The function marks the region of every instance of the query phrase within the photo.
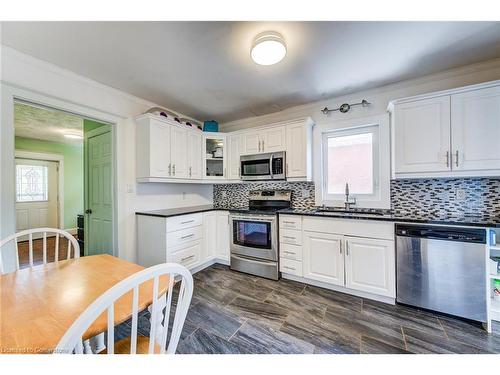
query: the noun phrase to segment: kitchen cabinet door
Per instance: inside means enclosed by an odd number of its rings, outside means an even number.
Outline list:
[[[452,151],[452,169],[459,171],[479,171],[490,170],[495,171],[492,175],[500,175],[500,87],[493,87],[456,94],[451,96]]]
[[[343,237],[338,235],[323,233],[308,232],[304,230],[303,239],[303,277],[313,280],[319,281],[334,285],[344,285],[344,258],[342,246]]]
[[[286,174],[287,178],[301,178],[308,179],[311,175],[311,157],[309,152],[309,148],[311,143],[311,132],[309,131],[310,127],[301,123],[288,126],[286,130],[286,147],[287,151],[286,156]]]
[[[389,297],[395,297],[395,248],[394,241],[354,237],[345,237],[345,264],[346,286],[347,288]]]
[[[153,119],[144,124],[140,124],[138,130],[143,135],[138,135],[138,149],[141,154],[141,158],[139,159],[137,164],[139,177],[146,177],[169,178],[169,166],[171,162],[170,153],[171,130],[171,126]],[[142,136],[147,134],[147,137]]]
[[[187,130],[178,127],[172,126],[171,133],[171,152],[172,174],[172,178],[188,178],[188,166],[187,143]]]
[[[257,154],[261,152],[261,139],[258,133],[256,132],[252,132],[248,133],[244,133],[243,136],[243,140],[244,146],[242,154],[246,155]]]
[[[187,147],[188,169],[188,178],[193,179],[202,179],[202,133],[188,132],[187,139]]]
[[[275,152],[284,151],[286,148],[286,135],[285,137],[286,132],[285,127],[275,127],[264,131],[261,140],[261,151],[266,152]]]
[[[240,152],[243,146],[243,136],[238,134],[239,135],[229,135],[227,139],[228,141],[228,149],[229,153],[228,158],[229,165],[228,170],[228,179],[233,180],[238,180],[241,178],[240,173]]]
[[[450,96],[444,96],[395,105],[394,111],[395,153],[395,174],[414,173],[442,172],[451,171],[450,136]]]
[[[211,211],[203,214],[203,232],[204,230],[203,242],[202,261],[208,260],[210,258],[216,256],[217,240],[217,220],[216,211]]]
[[[230,238],[229,215],[229,211],[216,211],[217,223],[217,236],[216,257],[228,261],[229,261],[230,255]]]

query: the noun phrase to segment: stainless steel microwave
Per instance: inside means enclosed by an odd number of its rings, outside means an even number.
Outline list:
[[[250,181],[265,180],[283,180],[286,178],[285,171],[285,152],[277,152],[273,153],[240,156],[241,179]]]

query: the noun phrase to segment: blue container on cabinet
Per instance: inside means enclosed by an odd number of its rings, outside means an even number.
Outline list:
[[[219,128],[218,126],[218,122],[213,120],[208,120],[210,121],[204,121],[203,131],[206,132],[218,132]]]

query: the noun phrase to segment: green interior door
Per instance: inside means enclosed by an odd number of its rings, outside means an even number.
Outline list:
[[[85,216],[85,255],[108,254],[113,255],[113,226],[112,222],[113,212],[113,176],[112,157],[113,153],[112,146],[111,125],[103,125],[91,130],[85,132],[85,185],[86,189]]]

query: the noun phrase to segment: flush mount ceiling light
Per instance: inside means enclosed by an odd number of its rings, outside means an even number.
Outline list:
[[[254,62],[260,65],[272,65],[281,61],[285,56],[287,52],[285,41],[281,34],[272,31],[269,31],[258,34],[252,43],[251,56]]]

